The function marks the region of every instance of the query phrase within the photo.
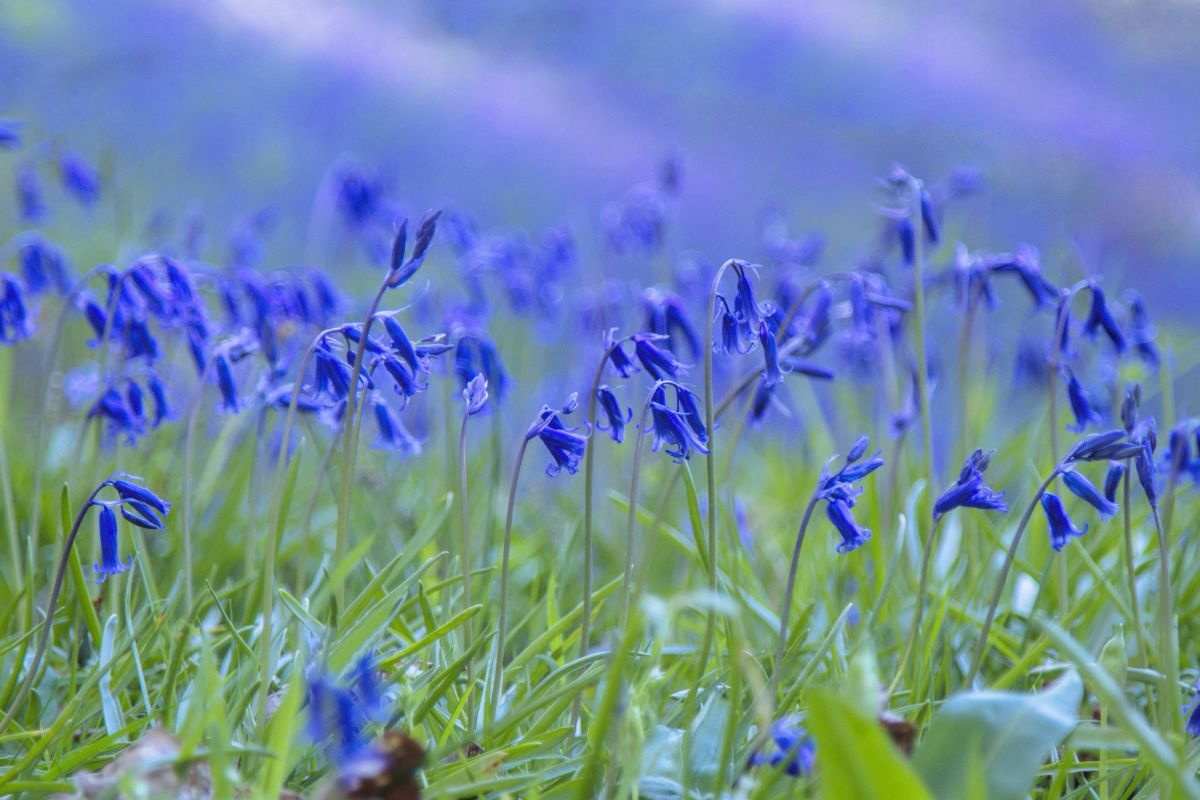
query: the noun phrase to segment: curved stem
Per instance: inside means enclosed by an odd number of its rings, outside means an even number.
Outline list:
[[[16,697],[0,722],[0,734],[4,731],[15,717],[27,698],[32,686],[33,681],[48,646],[53,626],[53,616],[60,597],[70,554],[85,516],[99,492],[109,484],[107,480],[96,487],[78,510],[65,543],[46,610],[46,616],[40,638],[24,680]]]
[[[485,710],[485,729],[489,731],[497,710],[503,687],[503,661],[506,632],[511,534],[513,517],[516,497],[523,460],[529,441],[528,437],[523,437],[518,450],[508,497],[504,535],[502,549],[501,576],[496,645],[491,698]]]
[[[897,672],[889,689],[889,694],[894,693],[906,669],[910,658],[914,650],[923,616],[930,567],[937,533],[940,526],[940,517],[935,519],[929,535],[924,543],[918,583],[918,589],[912,627],[907,641],[905,649],[897,666]]]
[[[366,347],[374,318],[384,295],[388,289],[389,273],[381,284],[370,305],[360,333],[349,380],[349,393],[343,426],[343,431],[346,435],[343,441],[343,460],[342,483],[338,509],[334,562],[335,568],[344,558],[348,544],[349,532],[350,498],[353,480],[359,429],[354,425],[358,406],[359,378],[362,373]],[[339,612],[345,608],[345,581],[338,584],[335,590],[336,605]]]
[[[463,608],[471,608],[470,549],[468,484],[467,463],[467,431],[470,414],[464,412],[460,429],[459,446],[460,529],[461,535],[461,558],[463,574]],[[468,694],[467,711],[467,718],[473,726],[475,720],[474,705],[475,672],[474,659],[470,658],[467,664],[468,681],[466,690]],[[474,639],[472,618],[468,617],[465,624],[465,652],[471,652]]]
[[[922,428],[923,460],[924,476],[926,480],[926,516],[932,529],[933,490],[935,486],[932,445],[932,432],[930,394],[928,384],[928,363],[926,339],[924,268],[924,223],[921,199],[922,183],[913,177],[910,188],[912,192],[911,209],[914,234],[914,301],[913,305],[914,335],[917,364],[917,387],[919,395],[919,410]]]
[[[643,406],[639,420],[638,431],[634,444],[631,484],[629,498],[629,509],[626,536],[626,554],[623,577],[621,605],[618,628],[623,630],[627,622],[634,562],[634,549],[637,514],[640,468],[647,418],[654,395],[665,382],[658,380],[648,394]]]
[[[1022,516],[1015,534],[1006,554],[980,633],[972,663],[965,682],[968,687],[973,683],[988,648],[988,638],[1007,578],[1015,559],[1017,549],[1034,510],[1042,496],[1060,473],[1062,465],[1055,467],[1038,488]]]
[[[806,507],[796,537],[791,559],[784,595],[781,607],[779,636],[774,657],[774,666],[767,695],[773,704],[786,649],[788,626],[800,554],[811,515],[819,499],[814,492]]]

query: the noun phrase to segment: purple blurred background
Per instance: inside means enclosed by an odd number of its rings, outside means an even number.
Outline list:
[[[179,0],[158,3],[9,0],[0,6],[0,114],[28,118],[30,135],[63,140],[116,171],[134,218],[144,221],[160,210],[202,210],[218,230],[263,205],[278,210],[282,229],[272,242],[272,261],[301,259],[314,194],[331,162],[347,152],[377,166],[389,185],[417,209],[453,201],[472,210],[485,226],[539,228],[566,218],[593,239],[602,207],[637,182],[654,178],[665,156],[678,153],[684,163],[683,188],[670,247],[701,251],[712,259],[756,255],[765,209],[782,209],[794,233],[817,228],[829,236],[825,264],[839,265],[867,250],[876,229],[873,183],[896,160],[931,180],[963,164],[983,170],[988,190],[952,210],[948,227],[975,249],[1007,249],[1022,241],[1041,247],[1047,268],[1069,278],[1093,269],[1135,280],[1155,307],[1178,314],[1188,310],[1200,254],[1200,6],[1182,3],[874,2],[760,0],[472,2],[371,2],[367,0]]]

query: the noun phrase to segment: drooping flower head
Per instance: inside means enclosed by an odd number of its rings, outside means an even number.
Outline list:
[[[657,342],[662,341],[665,337],[659,335],[646,333],[639,333],[631,337],[634,344],[635,354],[643,369],[656,380],[666,380],[676,378],[684,367],[669,350],[657,346]]]
[[[1004,499],[1005,492],[995,492],[985,485],[983,476],[995,451],[985,451],[977,448],[965,461],[957,481],[940,496],[935,503],[933,515],[936,520],[952,509],[962,507],[1007,512],[1008,509]]]
[[[692,451],[707,455],[710,451],[707,446],[708,434],[703,417],[700,411],[698,398],[689,389],[671,381],[664,381],[654,390],[650,403],[652,426],[654,437],[651,449],[654,453],[661,449],[675,461],[680,462],[689,459]],[[674,393],[674,405],[669,402],[667,392],[668,388]]]
[[[1100,514],[1102,519],[1106,519],[1114,515],[1118,510],[1118,505],[1099,491],[1087,478],[1073,469],[1068,469],[1060,473],[1064,483],[1071,492],[1097,510]]]
[[[18,278],[8,274],[0,274],[0,344],[12,344],[31,337],[34,329],[25,290]]]
[[[99,197],[101,182],[99,172],[79,154],[73,151],[64,150],[59,157],[59,170],[61,180],[64,190],[84,206],[92,206]]]
[[[311,739],[318,744],[325,743],[330,760],[336,770],[339,784],[344,787],[356,785],[361,778],[380,773],[386,759],[366,733],[367,726],[379,720],[384,708],[372,659],[369,654],[358,661],[350,672],[339,683],[320,666],[310,669],[308,679],[308,732]]]
[[[587,447],[588,435],[577,427],[567,427],[560,418],[571,413],[578,407],[577,395],[573,392],[559,410],[544,405],[533,423],[525,433],[526,442],[536,438],[542,442],[552,458],[546,469],[546,474],[551,477],[557,476],[564,469],[570,474],[575,474]]]
[[[1082,529],[1075,528],[1068,517],[1059,496],[1047,491],[1041,498],[1041,502],[1049,527],[1049,534],[1052,548],[1056,551],[1061,551],[1066,545],[1071,537],[1078,537],[1086,533],[1088,527],[1085,523]]]
[[[602,384],[597,390],[596,396],[597,404],[603,416],[603,420],[597,420],[596,429],[603,431],[608,431],[613,441],[619,443],[623,442],[625,425],[632,419],[632,410],[628,408],[622,409],[621,404],[610,387]]]
[[[1101,416],[1093,409],[1083,388],[1071,369],[1064,367],[1064,375],[1067,380],[1068,399],[1075,419],[1075,424],[1066,426],[1068,430],[1081,434],[1086,428],[1101,421]]]
[[[1118,354],[1123,353],[1127,347],[1126,338],[1109,309],[1104,292],[1094,279],[1088,283],[1092,301],[1088,318],[1084,323],[1083,334],[1094,340],[1099,331],[1103,331],[1112,344]]]
[[[123,518],[135,526],[149,530],[160,530],[164,528],[163,517],[169,513],[171,504],[139,483],[141,479],[119,472],[102,483],[93,496],[90,505],[99,508],[98,526],[101,549],[101,563],[93,565],[97,583],[102,583],[107,577],[125,572],[132,566],[133,558],[131,554],[125,561],[120,560],[117,537],[118,533],[115,509],[119,509]],[[100,492],[110,487],[118,493],[118,499],[114,501],[96,499]]]
[[[816,493],[817,499],[826,501],[826,515],[843,538],[837,549],[839,553],[846,553],[856,549],[871,538],[872,532],[855,521],[851,510],[856,503],[856,499],[864,490],[855,484],[884,465],[880,450],[863,460],[869,444],[869,438],[863,434],[856,442],[841,469],[831,473],[830,466],[837,456],[827,460],[821,474]]]

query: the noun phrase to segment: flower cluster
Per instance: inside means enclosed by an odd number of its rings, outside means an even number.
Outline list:
[[[854,518],[851,510],[856,503],[856,499],[864,490],[855,484],[884,465],[880,450],[864,460],[870,439],[864,435],[859,437],[847,456],[845,463],[837,472],[831,472],[829,468],[836,455],[827,460],[823,468],[815,496],[819,500],[825,501],[827,517],[843,539],[837,548],[839,553],[846,553],[856,549],[871,538],[872,532],[858,524]]]

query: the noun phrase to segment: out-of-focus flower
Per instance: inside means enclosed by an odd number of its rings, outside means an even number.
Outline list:
[[[795,777],[811,773],[815,762],[816,746],[814,740],[808,736],[795,717],[786,717],[773,723],[771,727],[769,743],[767,749],[754,752],[750,757],[749,766],[761,766],[782,767],[787,775]]]

